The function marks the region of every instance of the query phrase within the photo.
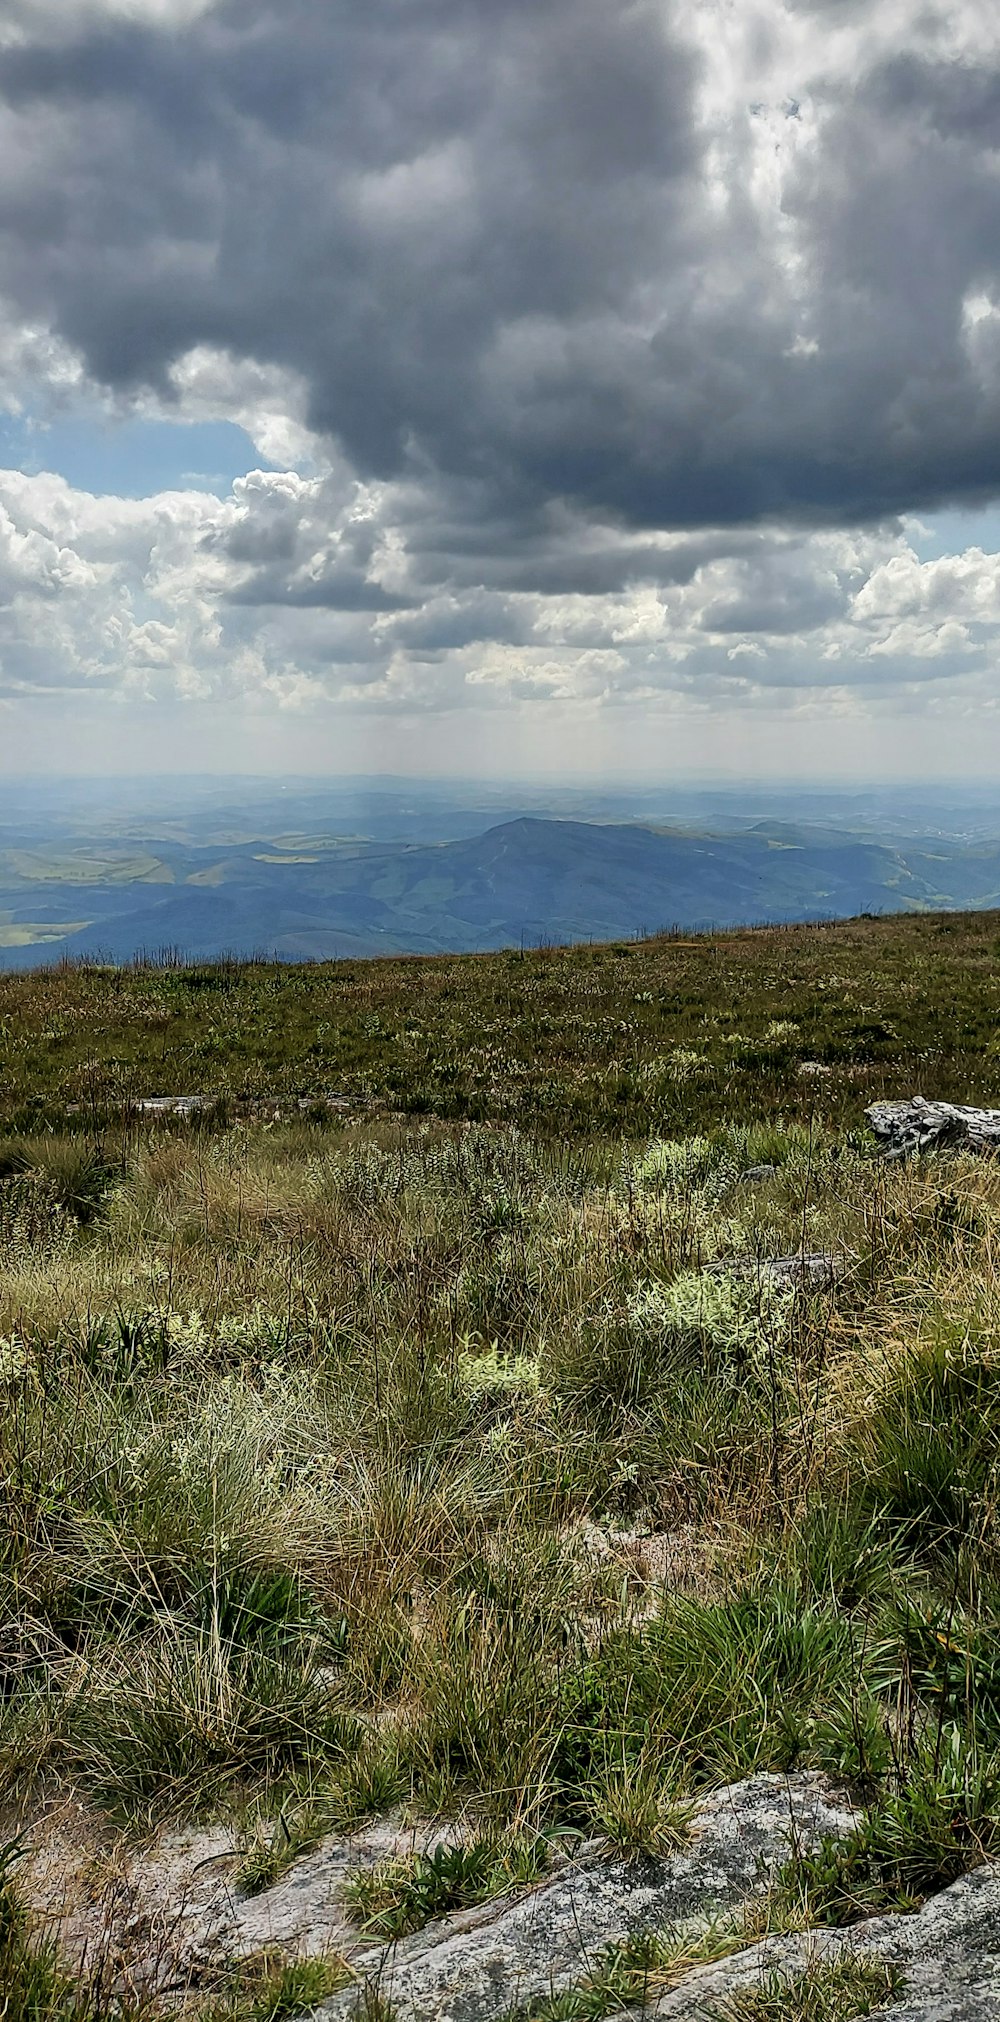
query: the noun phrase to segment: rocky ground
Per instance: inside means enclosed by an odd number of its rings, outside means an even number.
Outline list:
[[[81,1817],[49,1818],[30,1864],[31,1894],[58,1931],[61,1948],[82,1974],[99,1956],[123,1989],[184,2007],[219,1983],[235,1962],[277,1949],[286,1958],[338,1955],[350,1968],[351,1981],[314,2011],[336,2022],[364,2013],[390,2015],[394,2022],[495,2022],[615,2012],[676,2018],[725,2016],[734,1994],[786,1985],[790,1999],[803,1979],[849,1958],[895,1968],[896,1987],[878,2009],[905,2022],[983,2022],[1000,2014],[1000,1866],[984,1865],[909,1915],[890,1914],[839,1930],[775,1931],[769,1888],[788,1853],[849,1832],[856,1817],[847,1798],[814,1773],[786,1777],[762,1774],[716,1791],[697,1808],[686,1846],[661,1861],[608,1859],[596,1842],[561,1857],[542,1881],[530,1889],[439,1920],[393,1944],[372,1944],[345,1903],[345,1882],[357,1869],[434,1842],[392,1820],[351,1838],[328,1839],[296,1861],[272,1886],[252,1895],[238,1885],[236,1842],[224,1829],[168,1834],[151,1847],[123,1856],[88,1840]],[[578,2007],[617,1945],[649,1932],[683,1936],[675,1964],[652,1964],[640,2004]],[[720,1932],[730,1932],[728,1957],[713,1957]],[[774,2009],[791,2022],[813,2010]]]

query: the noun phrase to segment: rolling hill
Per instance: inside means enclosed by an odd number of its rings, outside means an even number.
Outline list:
[[[91,846],[82,841],[0,850],[0,966],[23,967],[64,954],[122,961],[169,947],[193,958],[261,953],[293,961],[404,952],[459,952],[627,936],[674,927],[690,931],[727,925],[845,917],[861,913],[991,906],[1000,894],[1000,843],[932,838],[875,840],[828,826],[760,821],[736,834],[521,815],[474,835],[433,842],[372,841],[326,835],[259,837],[223,844],[172,838]]]

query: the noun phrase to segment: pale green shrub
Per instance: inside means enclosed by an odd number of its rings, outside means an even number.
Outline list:
[[[459,1388],[472,1399],[490,1396],[519,1395],[531,1396],[537,1394],[540,1386],[539,1364],[536,1358],[525,1354],[501,1355],[497,1342],[493,1341],[479,1353],[464,1352],[459,1355],[456,1367],[456,1378]]]
[[[711,1068],[711,1061],[694,1049],[676,1046],[668,1055],[655,1055],[644,1062],[640,1070],[641,1080],[655,1084],[686,1081]]]
[[[744,1368],[783,1340],[787,1334],[794,1292],[777,1287],[769,1279],[739,1278],[720,1272],[684,1272],[670,1284],[654,1283],[639,1288],[626,1303],[630,1326],[641,1336],[695,1352],[719,1370]]]
[[[0,1262],[8,1266],[27,1259],[42,1261],[64,1254],[71,1247],[78,1230],[77,1219],[60,1200],[55,1181],[41,1172],[31,1170],[0,1180]]]
[[[653,1140],[631,1166],[628,1176],[638,1189],[680,1194],[701,1186],[714,1174],[723,1155],[717,1145],[705,1137],[693,1136],[683,1140]]]
[[[25,1342],[17,1335],[0,1336],[0,1387],[9,1387],[17,1384],[27,1377],[34,1367],[34,1360]]]

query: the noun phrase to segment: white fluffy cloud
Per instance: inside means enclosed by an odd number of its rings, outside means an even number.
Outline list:
[[[538,701],[616,708],[673,695],[678,706],[741,706],[788,691],[868,702],[896,692],[963,682],[990,696],[1000,632],[1000,557],[981,550],[922,563],[903,534],[758,530],[746,541],[711,532],[698,549],[675,536],[622,562],[642,575],[602,594],[467,586],[448,582],[439,556],[432,572],[407,540],[414,496],[326,475],[251,472],[225,499],[186,490],[137,501],[94,497],[50,476],[0,473],[0,692],[22,694],[33,685],[140,697],[246,700],[299,711],[327,706],[410,712],[526,706]]]

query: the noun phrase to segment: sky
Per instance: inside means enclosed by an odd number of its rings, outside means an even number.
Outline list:
[[[1000,780],[1000,11],[973,0],[345,0],[4,0],[0,23],[0,772],[336,772]]]

